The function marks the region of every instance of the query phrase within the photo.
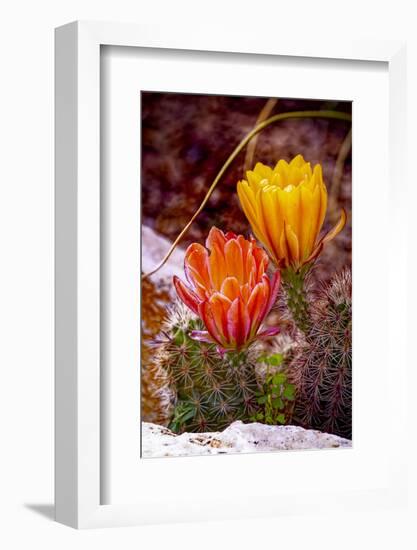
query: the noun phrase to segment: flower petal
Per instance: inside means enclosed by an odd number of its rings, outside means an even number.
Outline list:
[[[232,302],[228,298],[217,292],[210,297],[209,304],[213,319],[216,326],[217,332],[221,337],[221,341],[228,341],[229,337],[228,328],[227,318],[227,314]]]
[[[229,310],[227,315],[229,335],[230,337],[230,342],[235,344],[238,348],[246,343],[250,330],[250,318],[247,309],[240,298],[236,298],[233,302]]]
[[[288,250],[290,254],[290,262],[293,266],[298,267],[300,263],[299,246],[298,239],[296,235],[289,224],[288,225],[284,223],[284,231]]]
[[[340,219],[337,224],[322,237],[317,244],[311,255],[307,259],[304,263],[308,263],[318,257],[322,250],[325,244],[330,241],[337,236],[344,227],[347,220],[347,216],[345,211],[342,207]]]
[[[326,234],[321,238],[320,242],[324,244],[328,242],[334,238],[341,232],[345,225],[347,220],[347,216],[346,211],[342,207],[340,218],[336,225]]]
[[[238,281],[235,277],[227,277],[223,282],[221,288],[221,293],[225,296],[231,301],[240,296],[240,287]]]
[[[203,246],[197,243],[193,243],[188,247],[185,255],[184,266],[186,277],[189,283],[197,288],[205,289],[210,287],[210,281],[208,269],[208,252]]]
[[[226,242],[225,234],[221,230],[214,226],[210,230],[209,234],[206,239],[206,245],[207,249],[211,251],[215,245],[221,250],[223,249]]]
[[[206,301],[199,304],[198,309],[198,314],[204,323],[210,335],[217,344],[223,345],[224,343],[222,338],[222,334],[218,331],[211,309],[210,304]]]
[[[264,281],[258,283],[253,290],[247,305],[248,312],[251,322],[251,338],[255,336],[258,329],[265,316],[265,313],[270,293],[269,280],[266,285]]]
[[[198,310],[198,306],[201,300],[199,298],[192,290],[183,283],[183,281],[176,276],[174,276],[173,279],[174,286],[179,297],[187,307],[189,307],[195,314],[199,314]]]
[[[234,276],[238,280],[239,284],[244,284],[244,274],[243,263],[242,250],[237,240],[233,239],[226,243],[224,248],[226,267],[228,276]]]
[[[280,327],[269,327],[262,331],[263,332],[258,333],[257,338],[261,339],[265,339],[278,334],[280,331]]]
[[[274,274],[270,283],[270,293],[269,300],[267,308],[267,312],[266,315],[268,314],[276,302],[280,286],[281,276],[280,271],[276,270]]]

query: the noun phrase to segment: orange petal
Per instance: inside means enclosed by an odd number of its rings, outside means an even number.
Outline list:
[[[206,288],[210,288],[210,280],[208,270],[208,252],[203,246],[197,243],[193,243],[188,248],[185,255],[184,267],[186,276],[190,284],[197,283]]]
[[[247,306],[248,312],[251,322],[252,327],[251,332],[251,337],[254,337],[265,315],[264,313],[266,309],[270,292],[269,285],[262,281],[255,286],[252,292]]]
[[[207,330],[214,341],[223,346],[225,342],[223,340],[222,335],[218,330],[215,322],[213,316],[209,303],[206,301],[199,304],[198,309],[198,314],[204,323]]]
[[[211,285],[215,290],[220,290],[221,285],[223,281],[227,275],[227,269],[224,254],[222,250],[217,243],[212,245],[211,253],[208,261],[209,265],[209,270]]]
[[[223,282],[221,288],[221,293],[230,300],[232,301],[236,298],[240,296],[240,287],[236,277],[227,277]]]
[[[240,287],[240,294],[243,301],[246,305],[248,303],[251,293],[252,287],[250,287],[249,283],[247,283]]]
[[[238,348],[245,344],[249,335],[250,329],[250,318],[247,309],[240,298],[236,298],[233,302],[228,312],[227,318],[228,320],[228,327],[230,339],[230,343],[235,345]]]
[[[212,227],[206,240],[206,247],[211,251],[216,244],[219,248],[221,250],[223,249],[226,242],[226,239],[224,234],[221,230],[216,227]]]
[[[253,251],[253,256],[255,260],[256,264],[256,281],[259,281],[266,270],[269,262],[268,257],[264,250],[256,246]]]
[[[233,276],[237,278],[239,284],[243,283],[244,275],[243,263],[242,250],[238,243],[236,239],[232,239],[226,243],[224,248],[226,267],[228,276]]]
[[[222,334],[222,342],[229,339],[228,331],[227,314],[232,302],[226,297],[219,293],[214,293],[211,297],[209,301],[210,307],[214,322],[216,326],[218,334]]]
[[[190,289],[176,276],[174,276],[173,279],[174,286],[179,297],[187,307],[189,307],[194,313],[198,315],[198,305],[201,301],[197,295]]]

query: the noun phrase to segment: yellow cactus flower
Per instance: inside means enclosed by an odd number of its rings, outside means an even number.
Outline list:
[[[237,190],[242,208],[251,225],[253,231],[258,240],[263,244],[278,267],[285,269],[290,268],[296,272],[318,256],[326,243],[334,238],[343,228],[346,222],[346,212],[342,209],[339,222],[326,234],[319,238],[327,210],[327,190],[323,181],[321,164],[316,164],[312,170],[309,162],[305,161],[302,155],[298,155],[289,163],[282,159],[272,168],[261,163],[257,163],[253,171],[246,171],[247,180],[238,181]]]

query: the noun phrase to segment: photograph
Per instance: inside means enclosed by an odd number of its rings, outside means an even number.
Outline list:
[[[139,409],[141,428],[141,458],[148,458],[349,448],[352,442],[352,102],[327,99],[190,94],[165,91],[141,91],[140,149],[138,153],[141,169],[141,204],[137,207],[141,222],[141,332],[138,342],[141,351]]]

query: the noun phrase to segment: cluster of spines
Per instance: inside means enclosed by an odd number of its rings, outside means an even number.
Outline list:
[[[290,269],[285,269],[281,272],[284,291],[282,294],[282,300],[296,327],[304,333],[309,330],[310,316],[310,305],[308,297],[310,293],[310,265],[305,265],[298,273]]]
[[[289,367],[290,378],[297,388],[293,421],[307,427],[339,435],[351,439],[352,435],[352,306],[351,293],[352,283],[350,270],[344,270],[340,275],[336,275],[327,287],[323,288],[317,299],[310,304],[310,318],[308,330],[298,352]]]
[[[190,338],[191,330],[199,330],[203,328],[200,320],[195,318],[180,305],[176,304],[164,326],[162,336],[157,343],[156,361],[161,368],[168,373],[169,384],[175,395],[174,413],[170,425],[171,429],[178,432],[186,431],[191,432],[220,431],[236,420],[248,421],[257,409],[256,394],[258,387],[254,364],[250,351],[220,354],[214,345],[196,341]]]

